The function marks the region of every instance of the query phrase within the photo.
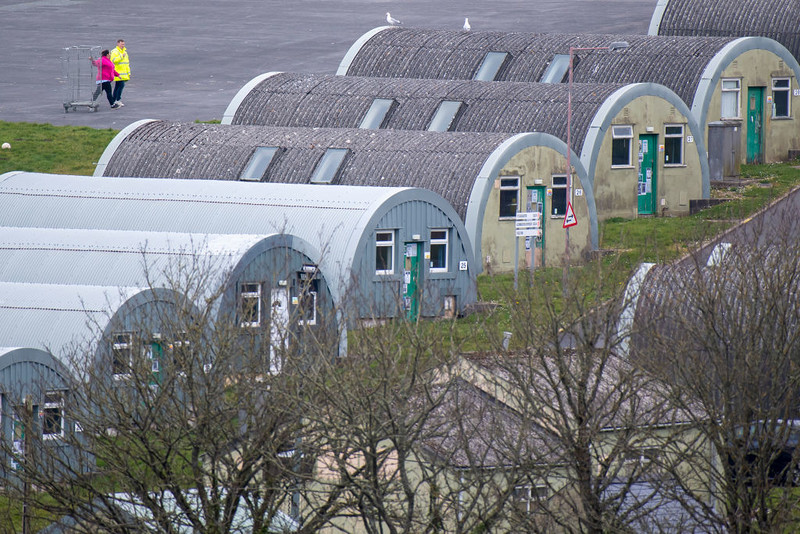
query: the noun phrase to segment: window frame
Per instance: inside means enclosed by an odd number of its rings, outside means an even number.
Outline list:
[[[374,98],[370,107],[365,114],[359,126],[359,129],[368,129],[373,130],[382,128],[387,118],[394,107],[396,100],[389,98]]]
[[[395,230],[377,230],[375,234],[375,249],[376,253],[375,258],[376,262],[375,267],[375,274],[380,276],[393,275],[395,271],[395,257],[396,239]],[[386,263],[391,268],[387,269],[378,269],[378,255],[379,249],[387,249],[389,253],[388,261]],[[392,238],[390,239],[379,239],[381,234],[388,235]]]
[[[449,100],[442,100],[439,104],[430,121],[427,130],[428,131],[444,132],[451,131],[459,115],[465,107],[463,101]]]
[[[121,380],[130,378],[134,355],[134,344],[135,338],[133,332],[116,332],[112,334],[112,340],[111,369],[114,380]],[[125,372],[117,372],[120,368],[116,363],[121,360],[116,356],[123,351],[127,351],[127,358],[125,358]],[[127,341],[122,341],[122,336],[127,337]]]
[[[520,187],[521,177],[517,176],[501,176],[499,179],[499,197],[498,220],[512,220],[516,219],[516,215],[519,211],[520,195]],[[511,191],[514,190],[514,203],[504,202],[504,191]],[[511,205],[515,206],[514,212],[512,215],[504,214],[504,206],[511,206]],[[514,182],[514,186],[503,182],[510,182],[512,179]]]
[[[245,181],[258,182],[262,181],[280,149],[278,146],[259,146],[255,148],[247,165],[243,170],[239,177],[239,181]]]
[[[633,125],[612,125],[611,128],[612,145],[611,152],[611,168],[624,168],[628,169],[633,167],[632,151],[633,145],[632,141],[634,137]],[[624,140],[627,144],[627,163],[614,163],[615,151],[615,143],[619,140]]]
[[[297,273],[296,284],[296,293],[297,301],[296,306],[298,318],[297,324],[302,325],[313,326],[317,324],[319,281],[316,266],[314,266],[314,271],[306,270],[304,264],[304,270]],[[311,306],[310,315],[308,314],[307,299],[310,299]]]
[[[261,327],[262,320],[263,296],[263,291],[262,284],[258,282],[240,282],[239,287],[238,303],[239,305],[239,324],[241,328],[256,328]],[[245,300],[250,300],[255,298],[256,304],[254,308],[256,317],[256,321],[245,321]]]
[[[485,55],[480,65],[471,79],[477,81],[495,81],[498,75],[508,60],[509,52],[489,51]]]
[[[518,512],[521,512],[527,515],[535,513],[532,503],[549,499],[549,488],[544,484],[519,484],[514,487],[512,494],[512,504]]]
[[[720,81],[720,90],[721,94],[720,105],[720,119],[741,119],[741,96],[742,80],[739,78],[722,78]],[[732,116],[725,115],[725,94],[735,93],[736,105],[735,103],[736,110],[736,114]],[[735,82],[737,88],[733,89],[726,89],[725,86],[726,82]]]
[[[345,148],[331,147],[326,149],[324,153],[320,158],[311,176],[310,183],[317,184],[331,184],[339,173],[344,162],[351,149]]]
[[[678,167],[685,166],[684,156],[685,148],[684,144],[685,132],[685,125],[681,124],[664,124],[664,167]],[[674,161],[670,162],[666,161],[670,152],[669,148],[670,146],[669,139],[680,139],[678,147],[680,155],[680,160],[677,162]],[[680,128],[680,133],[668,133],[670,128]]]
[[[772,114],[771,118],[776,119],[786,119],[791,118],[791,77],[773,77],[771,82],[772,96],[773,101],[772,106]],[[777,101],[776,94],[781,93],[785,94],[785,99],[786,115],[777,115]],[[786,87],[776,87],[776,81],[786,82]]]
[[[558,218],[563,219],[566,214],[568,204],[570,199],[567,198],[567,175],[551,175],[551,188],[550,217],[554,219]],[[556,205],[556,191],[563,191],[564,196],[563,207],[564,213],[553,213],[557,206]],[[556,184],[556,179],[560,180],[563,178],[564,182],[563,184]]]
[[[449,259],[450,248],[449,244],[450,230],[449,228],[431,228],[429,235],[430,256],[429,271],[431,273],[448,273],[450,264]],[[434,246],[439,247],[444,246],[444,267],[434,267],[433,264],[434,253],[433,255]],[[443,232],[445,237],[434,237],[434,232]]]
[[[540,83],[549,83],[553,84],[558,83],[563,83],[565,75],[568,73],[569,67],[569,54],[554,54],[550,62],[546,68],[540,79]]]
[[[65,435],[65,426],[64,414],[65,398],[66,392],[63,390],[47,390],[44,395],[41,422],[42,439],[47,440],[63,439]],[[46,432],[48,413],[54,409],[58,420],[58,432]],[[55,403],[49,396],[57,396]]]

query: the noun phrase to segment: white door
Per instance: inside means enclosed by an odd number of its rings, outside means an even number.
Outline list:
[[[283,350],[288,347],[288,327],[289,319],[288,296],[288,287],[279,287],[272,289],[271,298],[270,333],[270,372],[277,373],[281,371]]]

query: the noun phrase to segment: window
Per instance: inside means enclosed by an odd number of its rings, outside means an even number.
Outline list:
[[[772,83],[772,93],[773,97],[772,114],[773,118],[786,118],[790,116],[790,78],[773,78]]]
[[[316,277],[317,269],[315,265],[303,265],[303,271],[298,273],[297,282],[297,297],[296,302],[298,318],[298,324],[303,325],[315,325],[317,316],[317,301],[319,281]]]
[[[543,83],[562,83],[569,67],[569,54],[556,54],[546,69],[540,81]]]
[[[432,229],[430,233],[430,272],[448,272],[448,253],[449,231],[446,229]]]
[[[247,181],[261,181],[265,174],[268,167],[278,150],[278,147],[256,147],[256,148],[247,166],[240,176],[240,180]]]
[[[665,125],[665,138],[664,165],[683,165],[683,145],[684,125]]]
[[[240,327],[259,327],[261,323],[261,309],[262,305],[261,290],[261,285],[258,283],[243,283],[240,287]]]
[[[454,101],[442,101],[436,111],[428,127],[428,131],[438,131],[440,132],[449,131],[453,125],[455,118],[462,106],[462,102]]]
[[[740,96],[741,80],[737,79],[723,79],[721,83],[721,118],[740,118]]]
[[[45,393],[44,404],[44,408],[42,414],[42,434],[44,439],[54,439],[63,437],[64,433],[63,415],[64,401],[64,391],[49,391]]]
[[[629,125],[623,125],[619,126],[612,126],[612,167],[628,167],[632,166],[631,160],[632,154],[632,149],[633,127]]]
[[[349,151],[347,148],[328,148],[318,164],[311,178],[311,183],[331,183],[336,176],[342,163]]]
[[[360,123],[359,128],[364,129],[377,129],[381,128],[389,111],[390,111],[395,101],[392,99],[386,99],[376,98]]]
[[[547,486],[542,485],[520,485],[515,487],[512,496],[514,505],[518,512],[525,514],[533,513],[536,509],[536,502],[547,499],[549,494]]]
[[[389,274],[393,274],[394,270],[394,231],[383,231],[376,233],[376,274],[382,275]]]
[[[515,218],[518,208],[519,186],[519,177],[500,178],[500,195],[499,218]]]
[[[561,217],[565,216],[567,207],[567,176],[553,176],[552,179],[551,216],[556,217]]]
[[[473,80],[484,81],[492,81],[496,80],[498,73],[506,61],[509,53],[503,52],[488,52],[480,66],[473,77]]]
[[[133,337],[132,333],[117,333],[112,335],[112,372],[115,379],[118,379],[130,376],[130,372],[132,364],[133,348]]]
[[[192,348],[188,333],[184,331],[177,333],[171,345],[172,353],[171,359],[176,373],[181,374],[185,374],[187,368],[190,367],[192,359]]]

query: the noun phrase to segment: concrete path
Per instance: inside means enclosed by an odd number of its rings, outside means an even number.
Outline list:
[[[0,0],[0,120],[87,126],[120,129],[137,120],[146,118],[185,121],[220,119],[230,100],[247,81],[268,70],[333,74],[349,46],[366,31],[384,24],[387,11],[408,26],[453,29],[461,29],[465,17],[469,17],[472,29],[535,32],[646,33],[657,0],[406,0],[395,2],[380,0],[149,0]],[[124,108],[111,110],[104,98],[97,113],[84,108],[75,112],[63,112],[67,89],[61,61],[62,48],[77,45],[96,45],[111,49],[119,37],[127,41],[133,76],[123,92]]]

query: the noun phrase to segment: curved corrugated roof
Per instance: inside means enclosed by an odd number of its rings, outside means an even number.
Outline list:
[[[785,46],[800,62],[800,2],[792,0],[659,0],[650,23],[649,33],[653,35],[674,36],[764,36],[775,40]]]
[[[285,73],[276,73],[260,77],[260,83],[245,86],[243,96],[235,98],[222,123],[291,127],[357,128],[376,98],[393,99],[394,103],[381,128],[407,130],[426,130],[441,101],[461,101],[464,106],[453,124],[452,131],[465,132],[546,132],[562,139],[566,138],[568,87],[562,84],[383,78]],[[604,101],[622,86],[618,84],[574,84],[572,94],[572,134],[578,145],[582,142],[590,122]]]
[[[624,49],[576,51],[573,81],[577,83],[622,83],[653,82],[669,87],[690,105],[705,67],[735,37],[670,37],[618,34],[551,34],[453,31],[390,27],[376,32],[358,47],[358,42],[348,54],[353,60],[341,64],[338,74],[358,76],[449,79],[472,79],[488,51],[507,52],[509,56],[495,81],[539,82],[555,54],[569,54],[569,48],[607,47],[614,42],[628,41],[629,47]]]
[[[274,232],[299,237],[320,252],[320,269],[326,277],[335,302],[341,302],[348,285],[359,244],[377,215],[389,207],[413,200],[423,200],[439,208],[441,212],[450,215],[472,254],[466,234],[451,207],[437,195],[423,189],[394,187],[376,188],[343,186],[333,187],[278,183],[268,184],[225,181],[121,178],[112,180],[93,177],[14,172],[0,175],[0,226],[55,228],[70,228],[218,234],[261,234]]]
[[[254,149],[259,146],[274,146],[282,148],[270,166],[265,182],[288,184],[308,184],[320,159],[329,147],[346,148],[350,150],[332,184],[391,187],[406,186],[420,187],[436,192],[447,200],[463,219],[474,181],[489,157],[512,134],[495,134],[369,130],[330,128],[281,128],[150,121],[127,133],[110,153],[106,152],[98,165],[96,174],[108,177],[143,177],[188,178],[215,180],[238,180],[249,161]]]
[[[49,228],[25,228],[0,226],[0,280],[8,282],[152,287],[177,282],[186,274],[179,271],[193,265],[210,277],[215,276],[221,283],[250,250],[269,236],[259,235],[242,235],[188,234],[133,231]],[[209,279],[207,291],[217,291],[216,283]]]

